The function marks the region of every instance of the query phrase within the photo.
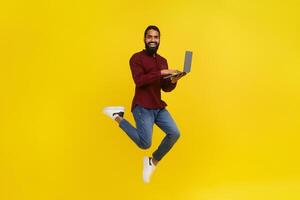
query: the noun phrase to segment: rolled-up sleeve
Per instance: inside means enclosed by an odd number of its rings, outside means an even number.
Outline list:
[[[172,83],[170,79],[162,79],[162,90],[165,92],[170,92],[176,88],[177,82],[176,83]]]

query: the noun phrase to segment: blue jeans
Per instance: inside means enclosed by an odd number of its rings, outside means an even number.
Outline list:
[[[147,109],[140,106],[136,106],[132,111],[136,124],[136,128],[131,125],[126,119],[120,120],[119,127],[127,133],[127,134],[136,145],[142,149],[146,149],[150,148],[152,142],[152,138],[153,128],[154,123],[162,130],[167,134],[162,141],[158,148],[152,155],[155,160],[160,161],[170,150],[179,138],[180,134],[178,129],[174,121],[169,113],[165,108],[161,109]]]

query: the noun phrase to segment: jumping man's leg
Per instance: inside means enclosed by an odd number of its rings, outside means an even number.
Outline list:
[[[161,109],[157,114],[155,122],[158,127],[163,130],[166,134],[166,135],[159,146],[157,150],[152,154],[153,158],[153,163],[156,164],[169,152],[180,136],[180,133],[177,127],[175,122],[168,111],[165,109]]]
[[[143,108],[139,106],[136,106],[133,110],[133,114],[136,124],[136,128],[131,125],[127,120],[123,118],[124,111],[124,107],[119,106],[115,106],[113,107],[105,107],[103,111],[103,112],[118,123],[120,128],[126,133],[137,146],[143,149],[147,149],[151,146],[152,138],[152,134],[154,122],[154,115],[152,110]]]
[[[108,115],[118,123],[120,128],[132,139],[132,141],[136,143],[140,148],[145,149],[149,148],[151,146],[152,138],[153,124],[154,126],[155,117],[156,113],[160,110],[156,109],[155,110],[151,109],[146,109],[139,106],[136,106],[133,110],[133,114],[136,124],[136,128],[131,125],[127,120],[123,118],[121,114],[110,112],[105,112],[106,114],[109,113]],[[151,159],[148,157],[144,157],[143,162],[143,178],[144,182],[148,183],[150,180],[150,178],[155,169],[155,160]]]

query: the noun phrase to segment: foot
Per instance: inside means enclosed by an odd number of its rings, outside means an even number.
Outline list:
[[[109,106],[111,107],[106,107],[103,109],[103,113],[105,114],[114,120],[119,116],[122,117],[124,116],[124,109],[125,111],[124,107],[120,106]]]
[[[149,183],[150,181],[151,176],[153,173],[155,169],[155,165],[152,163],[151,158],[147,157],[144,157],[143,162],[143,180],[145,183]]]

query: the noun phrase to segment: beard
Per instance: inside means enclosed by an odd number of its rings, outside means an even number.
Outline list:
[[[150,46],[150,44],[151,42],[147,43],[145,43],[145,48],[147,53],[152,56],[155,54],[156,54],[157,51],[159,47],[159,42],[158,44],[157,42],[155,47]]]

